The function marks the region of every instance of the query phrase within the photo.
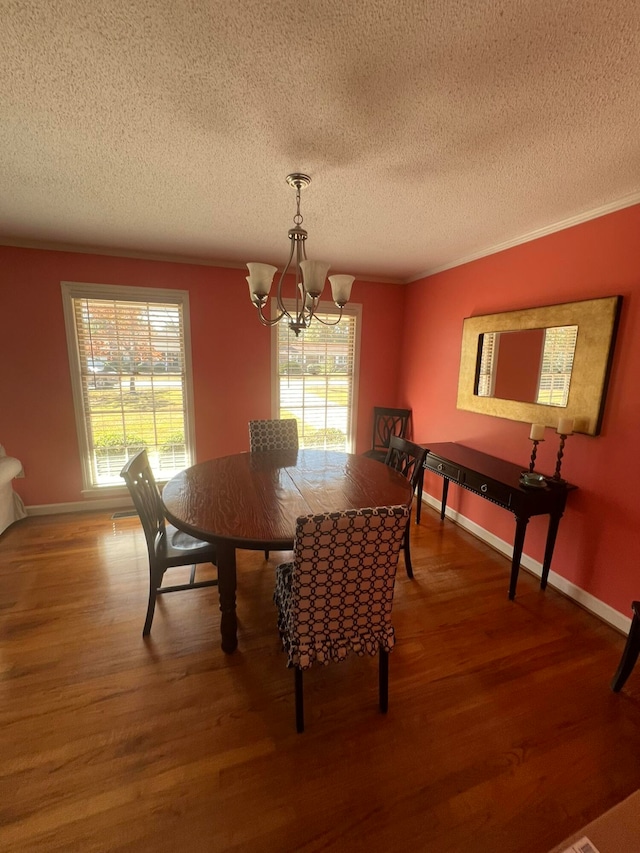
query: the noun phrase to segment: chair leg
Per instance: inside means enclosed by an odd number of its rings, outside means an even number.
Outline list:
[[[388,652],[381,647],[379,651],[379,705],[381,713],[387,713],[388,707]]]
[[[611,685],[611,689],[615,692],[619,692],[622,688],[633,669],[637,661],[640,651],[640,603],[634,602],[634,615],[625,647],[617,670],[613,678]]]
[[[405,566],[407,574],[410,579],[414,578],[412,567],[410,552],[410,519],[408,519],[403,542]]]
[[[152,577],[150,580],[150,585],[148,605],[146,617],[142,634],[144,637],[149,635],[154,615],[157,593],[155,584]]]
[[[294,669],[295,701],[296,727],[297,732],[300,733],[304,732],[304,715],[303,692],[303,672],[297,665]]]

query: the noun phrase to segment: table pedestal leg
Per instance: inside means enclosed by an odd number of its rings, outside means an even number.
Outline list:
[[[236,560],[235,547],[227,542],[216,542],[219,602],[221,614],[221,635],[222,639],[221,646],[223,651],[228,654],[234,652],[237,647],[236,585]]]

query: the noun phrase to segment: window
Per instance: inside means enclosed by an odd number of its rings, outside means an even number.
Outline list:
[[[300,446],[325,448],[351,452],[355,444],[355,426],[361,305],[348,305],[338,325],[326,326],[314,319],[309,328],[296,337],[285,322],[278,323],[273,329],[275,353],[275,417],[295,417],[298,421]],[[338,309],[328,304],[321,304],[318,314],[323,321],[334,322],[338,314]]]
[[[84,489],[88,490],[121,484],[120,471],[126,461],[145,447],[156,477],[164,481],[189,465],[193,457],[192,415],[188,323],[188,293],[177,291],[85,284],[63,283],[62,288],[77,425],[81,449]]]

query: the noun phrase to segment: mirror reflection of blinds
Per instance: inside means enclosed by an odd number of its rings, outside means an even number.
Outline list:
[[[578,330],[577,325],[547,328],[545,334],[538,393],[536,403],[566,407],[568,402],[569,390]]]
[[[494,367],[496,353],[496,346],[497,334],[493,332],[481,334],[479,343],[481,354],[478,374],[477,389],[475,393],[480,396],[493,396],[495,372]]]
[[[337,325],[327,327],[316,321],[297,338],[284,322],[277,325],[277,346],[279,389],[279,418],[295,417],[298,421],[300,447],[317,447],[345,451],[350,450],[351,425],[354,382],[356,331],[357,316],[345,314]],[[318,312],[324,321],[334,322],[336,314]]]
[[[87,442],[94,485],[121,484],[120,471],[125,462],[142,448],[146,448],[155,474],[165,480],[190,464],[186,438],[184,329],[181,304],[92,298],[73,298],[73,305]]]

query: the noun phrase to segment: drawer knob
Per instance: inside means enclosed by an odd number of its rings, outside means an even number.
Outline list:
[[[483,484],[480,488],[481,492],[486,493],[488,490],[488,486],[487,484]]]

